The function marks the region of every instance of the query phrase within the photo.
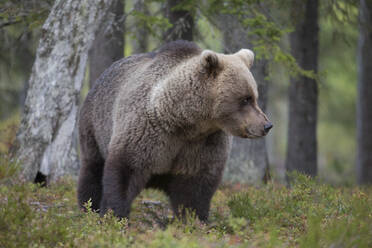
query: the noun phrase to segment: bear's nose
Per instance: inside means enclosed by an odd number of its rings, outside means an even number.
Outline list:
[[[268,133],[273,126],[274,125],[270,122],[268,122],[268,123],[264,125],[264,129],[265,133]]]

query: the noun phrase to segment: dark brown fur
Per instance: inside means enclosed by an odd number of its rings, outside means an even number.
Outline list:
[[[131,56],[115,63],[103,73],[89,93],[81,109],[79,123],[79,135],[82,165],[79,177],[78,190],[78,198],[80,207],[91,198],[93,208],[103,214],[111,208],[118,217],[128,217],[131,203],[141,190],[147,187],[154,187],[162,190],[169,196],[173,209],[177,215],[183,215],[185,207],[193,210],[201,220],[207,220],[211,199],[220,181],[228,155],[230,140],[228,133],[245,137],[250,137],[246,130],[254,131],[258,137],[264,135],[263,126],[268,120],[256,104],[257,96],[254,79],[250,75],[247,64],[253,62],[253,58],[247,57],[241,51],[236,55],[217,54],[211,51],[204,52],[193,43],[180,41],[168,44],[155,52]],[[241,111],[238,103],[242,91],[253,96],[252,106]],[[232,82],[230,78],[235,77],[240,83]],[[230,99],[226,102],[222,102],[226,98]]]

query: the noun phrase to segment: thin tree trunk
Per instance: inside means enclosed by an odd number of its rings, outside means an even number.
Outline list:
[[[147,52],[148,50],[149,36],[149,32],[145,26],[135,21],[134,39],[132,43],[132,53],[134,54]],[[150,14],[144,0],[136,0],[134,7],[135,10],[139,12],[146,14],[144,15],[148,15]]]
[[[164,41],[167,42],[181,39],[184,40],[193,41],[194,21],[193,13],[191,11],[183,10],[176,10],[175,7],[179,7],[183,0],[167,0],[165,8],[165,15],[169,20],[169,21],[173,26],[168,30],[164,34]]]
[[[224,175],[224,180],[230,182],[239,182],[253,184],[259,184],[266,179],[267,179],[269,166],[268,163],[268,157],[265,138],[251,140],[234,137],[233,140],[231,152]],[[224,49],[226,53],[234,53],[238,51],[242,48],[246,48],[253,49],[250,41],[254,38],[247,36],[247,31],[240,24],[237,18],[231,15],[220,15],[217,20],[218,24],[217,24],[222,32]],[[268,86],[266,78],[268,74],[267,60],[256,60],[253,65],[251,72],[255,78],[258,85],[259,97],[259,105],[264,112],[266,111]]]
[[[83,80],[89,49],[95,37],[95,33],[112,3],[112,0],[57,0],[54,5],[42,29],[42,33],[30,79],[25,106],[20,128],[17,137],[18,148],[17,155],[23,168],[21,176],[23,180],[34,180],[38,171],[47,176],[48,182],[56,180],[66,174],[76,175],[79,167],[74,137],[73,133],[75,129],[79,95]]]
[[[372,55],[372,1],[360,0],[360,30],[358,50],[358,86],[357,109],[357,159],[356,163],[357,169],[357,180],[359,184],[372,184],[372,109],[371,111],[372,103],[372,65],[371,61]]]
[[[89,52],[89,83],[91,88],[94,83],[104,70],[109,67],[112,63],[122,58],[124,51],[124,25],[122,21],[121,22],[124,12],[124,8],[122,0],[113,0],[112,6],[100,28],[98,33]]]
[[[317,123],[318,89],[316,80],[302,76],[297,78],[292,78],[289,90],[289,116],[288,139],[286,166],[287,171],[298,171],[311,176],[317,176]],[[317,72],[318,62],[318,35],[319,31],[318,20],[318,0],[307,0],[304,5],[304,1],[293,0],[294,21],[297,23],[295,31],[290,36],[291,50],[293,55],[299,64],[303,69],[310,70]]]
[[[16,54],[17,58],[19,58],[21,64],[22,70],[22,74],[26,75],[25,78],[23,88],[19,96],[19,104],[21,107],[22,110],[23,108],[25,103],[27,88],[28,90],[28,80],[27,80],[31,72],[33,63],[34,61],[34,54],[32,54],[31,50],[30,45],[33,39],[32,40],[33,33],[31,32],[25,32],[25,33],[21,38],[21,43],[19,48],[17,49]]]

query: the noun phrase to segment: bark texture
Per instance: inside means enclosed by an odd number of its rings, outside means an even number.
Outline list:
[[[135,21],[135,28],[133,31],[134,35],[134,39],[132,43],[132,54],[134,54],[143,53],[148,51],[149,37],[149,32],[145,26],[137,21]],[[136,0],[134,5],[134,9],[139,12],[144,13],[142,14],[148,15],[150,14],[144,0]]]
[[[79,166],[76,148],[76,141],[74,133],[76,124],[76,116],[78,109],[78,101],[84,76],[89,49],[95,37],[95,33],[112,3],[112,0],[57,0],[54,5],[42,29],[42,33],[30,79],[28,91],[20,128],[17,137],[18,149],[17,154],[22,166],[22,179],[27,180],[34,180],[38,171],[46,175],[48,182],[53,181],[66,174],[77,175]]]
[[[286,167],[287,171],[298,171],[314,177],[317,175],[317,117],[318,95],[318,88],[316,80],[305,77],[300,77],[296,78],[292,78],[289,90],[289,116],[288,139],[286,162]],[[303,1],[293,0],[293,19],[296,24],[295,30],[290,36],[291,51],[298,63],[303,69],[317,72],[318,62],[318,35],[319,31],[318,20],[318,0],[307,0],[304,5]]]
[[[98,32],[91,48],[89,52],[89,83],[91,88],[94,83],[104,70],[109,67],[112,63],[122,58],[124,53],[124,24],[123,20],[124,8],[122,0],[113,0],[113,4],[105,18]]]
[[[224,180],[230,182],[238,182],[252,184],[261,184],[268,174],[269,165],[268,164],[268,157],[265,138],[257,139],[244,139],[234,136],[231,151],[224,176]],[[221,15],[218,19],[217,24],[222,32],[223,36],[223,44],[226,53],[234,53],[243,48],[247,48],[252,49],[252,46],[247,35],[247,31],[240,24],[236,17],[229,15]],[[256,80],[258,86],[259,96],[259,105],[264,112],[266,111],[268,82],[265,78],[268,76],[268,72],[267,61],[263,60],[255,61],[251,69],[252,73]]]
[[[164,11],[165,11],[165,15],[169,20],[169,21],[173,26],[165,32],[164,37],[164,41],[167,42],[182,39],[182,40],[193,41],[194,21],[193,13],[191,11],[179,9],[183,2],[182,0],[167,0]]]
[[[372,184],[372,113],[371,109],[372,103],[372,65],[371,61],[372,55],[372,2],[367,0],[360,0],[360,30],[358,50],[358,86],[357,109],[357,159],[356,163],[357,167],[357,180],[359,184]]]

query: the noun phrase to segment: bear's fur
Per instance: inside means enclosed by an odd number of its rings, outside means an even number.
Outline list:
[[[79,127],[79,136],[81,152],[81,167],[78,185],[78,200],[81,207],[91,198],[93,210],[99,210],[102,215],[110,208],[117,217],[128,217],[131,203],[143,188],[152,187],[163,190],[169,197],[173,209],[176,215],[183,215],[186,208],[192,209],[201,220],[207,220],[210,205],[210,201],[220,182],[230,147],[230,135],[251,138],[261,137],[268,132],[269,121],[257,104],[258,91],[255,81],[249,69],[252,65],[254,55],[250,50],[244,49],[235,54],[229,55],[220,54],[207,50],[203,51],[192,42],[178,41],[167,44],[156,52],[130,56],[116,62],[102,74],[88,94],[80,112]]]

